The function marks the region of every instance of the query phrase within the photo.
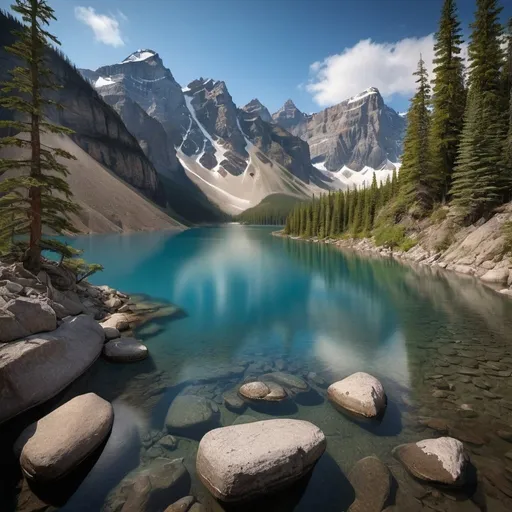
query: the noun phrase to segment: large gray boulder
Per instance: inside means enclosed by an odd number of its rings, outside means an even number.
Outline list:
[[[89,393],[74,398],[26,428],[17,439],[14,449],[20,455],[20,465],[25,476],[29,479],[44,482],[53,481],[62,477],[74,469],[96,449],[104,441],[112,426],[114,416],[111,404],[93,393]]]
[[[382,384],[375,377],[363,372],[357,372],[342,380],[334,383],[329,387],[327,391],[329,399],[338,406],[352,413],[362,416],[372,418],[380,415],[384,410],[386,406],[387,400]]]
[[[31,298],[23,297],[17,297],[8,301],[0,311],[0,342],[7,342],[36,333],[51,331],[55,329],[57,325],[57,318],[55,312],[46,302]]]
[[[169,408],[165,422],[167,430],[172,434],[181,435],[194,438],[199,437],[207,431],[218,426],[220,416],[220,412],[216,403],[204,397],[192,395],[182,395],[175,398]]]
[[[99,356],[103,347],[104,333],[100,325],[92,318],[86,315],[80,315],[63,324],[52,332],[35,335],[13,342],[0,344],[0,390],[1,396],[0,423],[26,410],[51,398],[81,375]]]
[[[228,502],[244,501],[255,496],[272,492],[289,484],[303,476],[313,467],[326,448],[325,436],[319,428],[306,421],[287,419],[273,419],[275,420],[260,421],[216,429],[209,432],[201,439],[198,450],[196,464],[197,473],[203,483],[216,498]]]
[[[134,338],[127,338],[120,338],[114,339],[106,343],[103,350],[104,356],[108,359],[114,362],[127,363],[140,361],[148,357],[148,350],[146,346]]]
[[[450,437],[442,437],[437,439],[428,439],[413,443],[401,445],[394,449],[393,453],[413,476],[425,481],[457,486],[463,484],[465,480],[465,473],[468,463],[468,458],[464,450],[462,442]]]

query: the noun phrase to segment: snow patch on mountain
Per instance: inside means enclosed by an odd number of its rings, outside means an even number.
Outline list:
[[[127,63],[130,62],[138,62],[143,61],[155,56],[156,52],[146,49],[140,49],[133,53],[121,62],[121,64]]]
[[[326,169],[325,162],[313,163],[312,165],[326,176],[338,180],[337,187],[335,182],[333,188],[341,189],[352,188],[363,188],[370,187],[372,183],[374,174],[378,185],[385,184],[388,178],[391,179],[394,171],[400,171],[401,163],[387,160],[380,168],[376,169],[369,166],[365,166],[360,171],[356,171],[345,165],[337,171],[330,171]]]
[[[379,93],[378,89],[371,87],[354,96],[347,101],[348,104],[353,103],[354,103],[363,99],[368,96],[376,94],[380,94]]]
[[[117,83],[109,77],[101,77],[101,76],[95,81],[94,86],[95,87],[97,88],[114,84],[115,83]]]

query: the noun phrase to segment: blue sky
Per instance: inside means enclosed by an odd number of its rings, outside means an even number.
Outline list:
[[[377,86],[385,96],[386,102],[399,111],[406,110],[413,86],[411,75],[421,51],[428,62],[432,53],[432,36],[437,26],[442,0],[100,0],[49,0],[59,19],[50,28],[61,40],[63,50],[77,66],[94,69],[102,65],[120,61],[137,48],[149,48],[158,52],[179,83],[183,85],[200,76],[224,80],[236,103],[241,106],[257,96],[273,113],[290,97],[304,112],[313,112],[342,100],[370,86]],[[460,21],[467,36],[475,7],[475,0],[458,0]],[[512,15],[512,0],[502,0],[503,20]],[[12,3],[8,0],[0,0],[0,6],[5,9]]]

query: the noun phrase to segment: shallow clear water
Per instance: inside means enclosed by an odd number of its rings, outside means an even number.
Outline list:
[[[86,260],[102,263],[106,270],[90,279],[97,284],[106,284],[130,294],[142,294],[180,307],[180,314],[145,325],[135,334],[149,346],[151,358],[138,364],[117,366],[101,360],[58,400],[86,391],[94,391],[114,403],[116,418],[113,434],[95,466],[62,508],[71,511],[101,510],[107,496],[127,473],[140,465],[147,467],[156,456],[182,457],[192,476],[192,491],[209,510],[222,510],[194,477],[194,459],[198,441],[179,437],[178,448],[166,454],[155,442],[165,433],[164,420],[169,405],[177,394],[198,394],[219,402],[222,425],[231,425],[239,416],[222,405],[222,393],[239,385],[246,378],[281,369],[309,380],[313,391],[273,410],[248,407],[244,413],[256,418],[287,417],[305,419],[317,424],[327,436],[328,448],[309,480],[271,500],[267,510],[328,511],[346,510],[354,496],[346,477],[356,461],[374,453],[388,464],[399,485],[394,495],[398,510],[487,510],[491,511],[512,510],[512,463],[505,455],[512,445],[495,434],[499,430],[512,430],[512,302],[471,279],[425,268],[411,268],[386,259],[370,259],[322,245],[272,237],[270,228],[233,226],[192,229],[182,233],[144,233],[129,235],[99,235],[74,239],[73,244],[85,251]],[[418,484],[407,476],[390,451],[401,443],[439,436],[447,430],[462,437],[478,471],[478,484],[455,495]],[[311,380],[311,371],[330,383],[356,371],[367,371],[382,380],[388,396],[388,407],[382,422],[361,424],[337,412],[326,399],[325,387]],[[16,501],[18,510],[35,510],[35,498],[25,488],[18,494],[9,488],[7,501]],[[446,422],[435,430],[425,425],[433,418]],[[451,386],[444,397],[432,396],[434,389]],[[484,378],[489,387],[485,390],[477,384]]]

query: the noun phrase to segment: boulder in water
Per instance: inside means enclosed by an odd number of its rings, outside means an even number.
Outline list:
[[[20,465],[26,478],[40,482],[50,482],[60,478],[73,470],[104,441],[111,429],[114,416],[111,404],[93,393],[88,393],[74,398],[26,428],[21,434],[15,444],[15,451],[20,454]]]
[[[209,431],[200,441],[196,462],[197,473],[204,484],[215,497],[226,502],[244,501],[259,495],[269,493],[286,486],[300,478],[310,471],[325,450],[326,444],[325,436],[319,428],[307,421],[287,419],[274,419],[230,426]]]
[[[126,338],[117,338],[106,343],[103,350],[104,356],[108,359],[114,362],[127,363],[140,361],[146,359],[148,356],[148,348],[135,338],[124,337]]]
[[[199,437],[209,430],[218,426],[220,417],[220,412],[216,403],[204,397],[193,395],[182,395],[176,397],[169,408],[165,421],[166,427],[169,433],[195,438]]]
[[[414,476],[424,481],[456,486],[464,483],[465,477],[465,473],[468,463],[468,458],[464,450],[462,442],[450,437],[443,437],[435,439],[428,439],[413,443],[406,444],[398,446],[393,450],[393,454],[399,459],[408,471]]]
[[[336,382],[330,386],[327,391],[329,399],[341,408],[358,415],[370,418],[377,417],[385,410],[387,399],[382,384],[375,377],[363,372],[358,372],[340,381]]]

